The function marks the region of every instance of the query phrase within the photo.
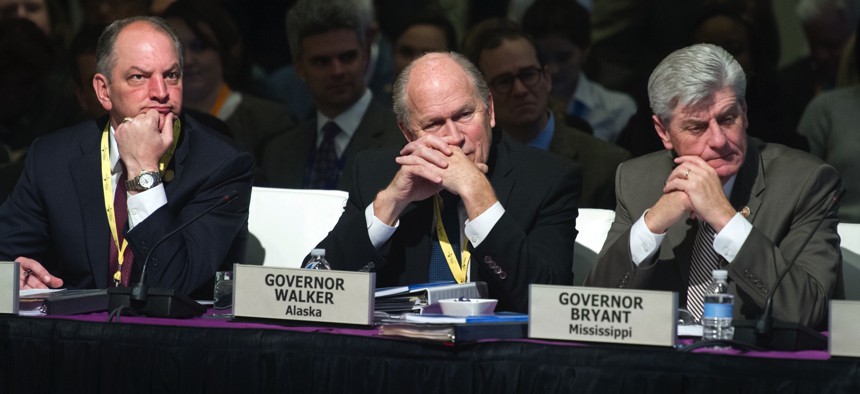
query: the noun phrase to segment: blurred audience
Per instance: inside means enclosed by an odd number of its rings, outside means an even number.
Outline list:
[[[614,180],[615,170],[621,162],[630,158],[630,153],[619,147],[567,126],[555,116],[549,108],[549,99],[552,77],[549,67],[540,60],[536,46],[530,37],[525,34],[516,23],[503,19],[491,19],[476,25],[467,37],[464,46],[464,53],[479,69],[487,82],[494,101],[496,127],[520,142],[553,153],[580,163],[583,171],[582,191],[578,203],[578,207],[615,209],[615,193]]]
[[[350,174],[349,169],[356,153],[365,149],[384,146],[400,146],[404,143],[392,110],[382,105],[367,86],[365,79],[370,60],[366,20],[355,2],[348,0],[334,0],[323,2],[312,0],[299,0],[287,14],[287,32],[296,74],[309,90],[315,110],[314,116],[287,133],[276,137],[266,145],[263,157],[262,170],[265,179],[260,183],[275,187],[347,190],[351,182],[343,174]]]
[[[631,118],[636,112],[636,105],[632,97],[624,93],[610,90],[588,79],[582,69],[588,54],[590,43],[590,16],[587,10],[577,3],[569,0],[537,0],[527,9],[522,22],[524,30],[533,37],[551,73],[552,79],[552,97],[559,105],[554,107],[568,117],[583,119],[592,130],[594,136],[605,141],[616,142]],[[576,122],[568,122],[575,127],[582,124]]]
[[[288,112],[280,103],[265,100],[233,89],[231,81],[237,77],[243,57],[243,51],[241,35],[235,23],[225,9],[216,4],[202,0],[181,0],[170,5],[162,15],[175,30],[183,45],[184,55],[183,84],[183,100],[186,108],[210,114],[225,122],[229,127],[230,135],[239,146],[253,154],[257,162],[261,163],[263,143],[277,134],[283,133],[295,125]]]
[[[797,132],[808,139],[810,152],[831,164],[840,172],[846,192],[839,211],[840,220],[844,222],[860,223],[860,173],[857,169],[860,165],[860,138],[857,130],[860,123],[860,85],[854,85],[836,89],[822,93],[811,100],[800,120]],[[859,45],[855,40],[853,53],[860,53]],[[860,64],[855,58],[855,65]],[[855,72],[860,73],[860,66]]]

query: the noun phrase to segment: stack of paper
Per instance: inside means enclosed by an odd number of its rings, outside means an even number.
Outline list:
[[[487,316],[455,317],[432,314],[417,315],[411,314],[404,314],[400,322],[392,322],[381,325],[379,330],[380,335],[404,337],[408,338],[435,342],[450,343],[458,343],[473,342],[483,339],[513,339],[526,337],[528,329],[528,316],[524,314],[502,312]]]
[[[486,296],[486,282],[470,282],[461,284],[451,281],[449,282],[438,282],[396,287],[382,288],[375,290],[375,310],[392,314],[413,312],[417,313],[428,312],[439,312],[438,301],[442,299],[458,298],[462,297],[469,298],[482,298]]]

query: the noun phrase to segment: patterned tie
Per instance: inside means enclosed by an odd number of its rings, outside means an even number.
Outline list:
[[[439,193],[442,198],[443,204],[441,211],[446,234],[458,260],[460,259],[460,230],[458,208],[460,198],[446,191],[445,191]],[[446,281],[454,281],[455,279],[445,258],[434,229],[431,242],[432,244],[429,271],[429,282]]]
[[[334,142],[336,137],[341,131],[340,127],[335,123],[330,121],[323,126],[322,130],[324,134],[322,142],[315,152],[313,166],[311,170],[311,175],[308,188],[315,189],[331,189],[335,188],[339,177],[338,158]]]
[[[127,192],[125,184],[127,180],[127,172],[122,162],[122,172],[117,182],[114,199],[114,211],[117,229],[118,245],[122,246],[124,238],[124,229],[127,222],[128,215],[127,211]],[[131,251],[131,247],[126,247],[123,260],[120,286],[128,286],[130,279],[132,266],[134,257]],[[114,282],[114,275],[119,267],[119,251],[111,235],[110,237],[109,284]]]
[[[714,229],[705,222],[700,221],[699,226],[694,243],[692,254],[687,297],[687,307],[690,313],[700,321],[702,316],[704,299],[712,278],[712,270],[719,269],[724,259],[713,248],[713,243],[716,233]]]

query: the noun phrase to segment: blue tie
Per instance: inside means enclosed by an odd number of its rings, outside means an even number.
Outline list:
[[[445,191],[439,193],[442,198],[443,204],[441,211],[443,224],[450,243],[459,262],[460,256],[460,228],[458,211],[459,197]],[[429,282],[446,281],[454,281],[455,279],[450,269],[443,253],[434,229],[431,244],[432,244],[429,268]]]

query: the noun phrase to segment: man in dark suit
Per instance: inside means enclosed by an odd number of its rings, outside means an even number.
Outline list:
[[[735,295],[735,317],[756,318],[772,293],[774,318],[815,326],[824,322],[830,298],[841,297],[841,256],[839,246],[837,209],[826,209],[842,188],[840,177],[833,167],[803,152],[775,144],[768,144],[746,136],[745,76],[739,64],[722,48],[708,44],[699,44],[673,52],[659,64],[649,79],[649,92],[655,129],[666,149],[623,163],[616,172],[617,205],[616,217],[595,268],[586,280],[586,285],[678,291],[681,305],[686,305],[698,319],[701,313],[701,297],[710,279],[710,269],[728,269],[731,293]],[[709,225],[714,239],[696,243],[697,236],[703,239]],[[780,275],[787,274],[779,287],[774,288]],[[803,241],[814,231],[808,244]]]
[[[399,126],[409,143],[404,147],[375,150],[359,155],[347,208],[335,228],[322,243],[333,268],[377,272],[377,287],[446,280],[487,282],[490,297],[499,299],[498,310],[526,311],[530,283],[572,284],[571,259],[576,232],[577,200],[581,186],[581,172],[576,164],[522,145],[491,129],[495,125],[492,97],[478,70],[461,55],[454,53],[430,53],[416,60],[401,73],[394,85],[394,104]]]
[[[583,173],[582,193],[578,205],[583,208],[615,209],[614,175],[617,165],[631,157],[627,151],[617,146],[565,125],[563,121],[558,121],[549,107],[549,98],[552,81],[548,66],[541,62],[533,41],[515,23],[505,19],[491,19],[481,23],[472,30],[466,40],[465,55],[481,70],[493,95],[498,127],[518,141],[562,156],[578,162],[582,165]]]
[[[378,102],[366,85],[364,77],[368,66],[369,56],[365,33],[366,26],[354,2],[343,0],[321,2],[310,0],[297,2],[289,12],[287,17],[288,35],[297,74],[309,87],[317,113],[312,119],[273,139],[264,150],[262,163],[263,185],[275,187],[347,190],[348,180],[341,176],[354,160],[356,153],[369,148],[388,146],[402,146],[403,142],[397,129],[392,111]]]
[[[239,261],[247,235],[247,216],[254,159],[189,116],[180,116],[182,91],[182,47],[170,27],[161,18],[135,17],[114,22],[100,37],[97,52],[97,72],[92,83],[101,104],[110,114],[98,121],[91,121],[45,136],[34,143],[29,152],[24,173],[9,199],[0,208],[0,260],[15,260],[21,263],[21,289],[65,286],[69,288],[103,288],[138,282],[145,257],[152,252],[146,277],[148,286],[175,289],[187,295],[212,278],[219,266]],[[159,246],[156,250],[151,249],[163,235],[191,220],[235,191],[239,199],[207,214]]]

